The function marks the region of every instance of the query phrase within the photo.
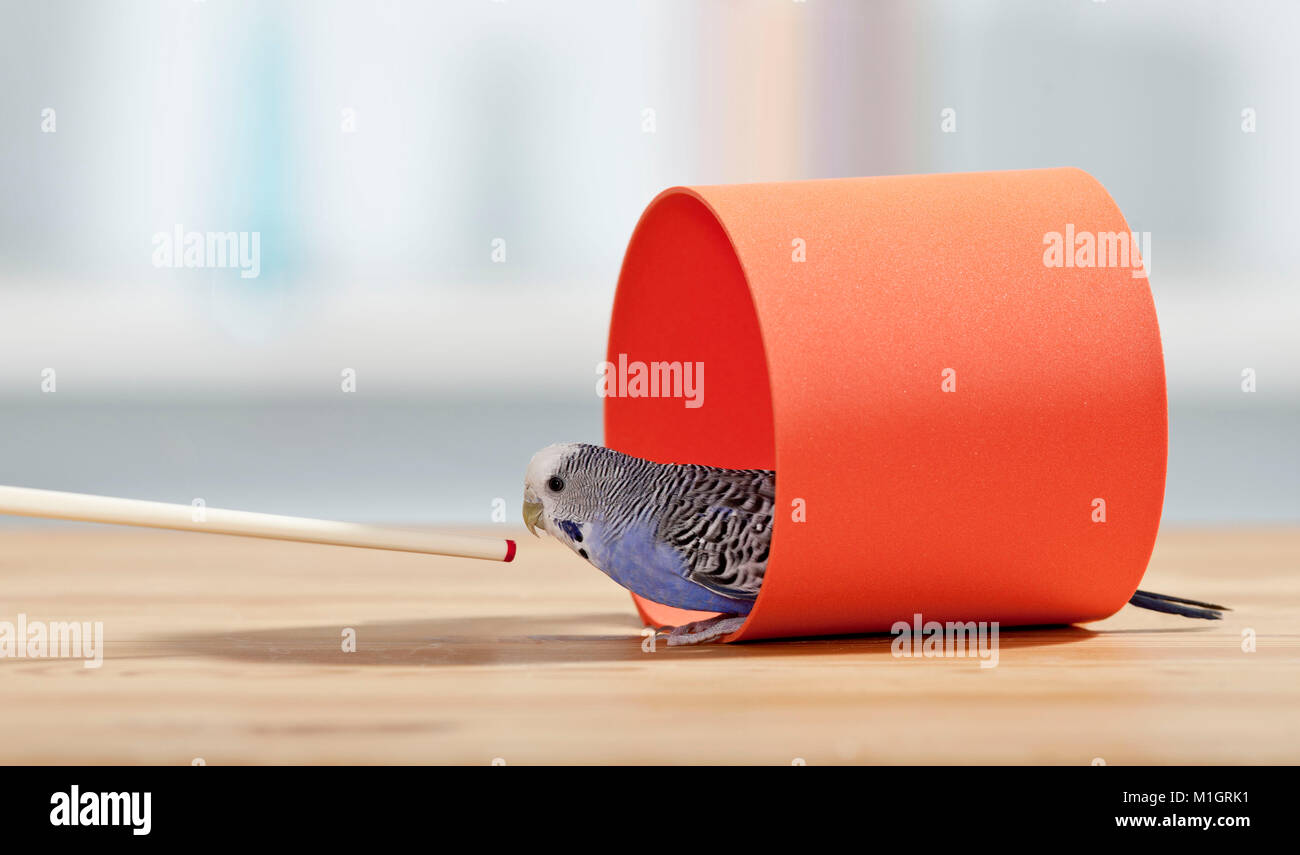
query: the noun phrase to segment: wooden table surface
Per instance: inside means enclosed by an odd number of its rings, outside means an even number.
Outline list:
[[[0,531],[0,619],[104,621],[106,655],[99,670],[70,659],[0,659],[0,763],[316,763],[793,763],[1087,763],[1300,763],[1300,529],[1163,531],[1143,587],[1234,606],[1222,623],[1196,622],[1127,608],[1106,621],[1081,627],[1002,631],[998,668],[981,669],[973,659],[901,659],[891,656],[888,636],[642,651],[640,628],[625,592],[553,542],[523,537],[513,565],[204,535],[67,525]],[[343,629],[355,629],[357,651],[343,652]],[[1256,652],[1241,649],[1245,630],[1256,633]]]

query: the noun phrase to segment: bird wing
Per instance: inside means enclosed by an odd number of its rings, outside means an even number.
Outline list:
[[[723,596],[740,599],[755,599],[760,588],[769,554],[775,497],[775,473],[768,470],[733,470],[689,465],[684,470],[680,488],[673,491],[668,510],[658,526],[657,536],[684,557],[684,578]]]

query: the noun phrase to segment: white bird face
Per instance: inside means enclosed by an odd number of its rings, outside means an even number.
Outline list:
[[[628,505],[629,498],[644,493],[641,477],[648,463],[601,446],[578,443],[564,443],[548,446],[534,455],[526,471],[523,511],[524,523],[535,536],[538,526],[582,557],[599,565],[596,553],[602,549],[602,529],[608,515]]]
[[[537,536],[536,527],[572,545],[570,534],[555,524],[560,520],[571,520],[575,517],[572,498],[582,492],[582,485],[576,482],[580,473],[570,472],[566,462],[581,446],[576,443],[561,443],[547,446],[533,456],[526,471],[523,510],[524,522],[529,531]]]

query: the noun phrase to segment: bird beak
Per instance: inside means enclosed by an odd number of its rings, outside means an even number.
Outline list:
[[[539,501],[530,501],[524,500],[522,511],[525,525],[529,532],[536,537],[539,537],[535,527],[539,525],[540,518],[543,511],[543,504]]]

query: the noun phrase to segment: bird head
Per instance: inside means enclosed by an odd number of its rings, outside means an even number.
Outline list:
[[[596,446],[577,443],[560,443],[543,448],[534,455],[526,469],[523,509],[523,519],[528,530],[536,536],[539,528],[579,552],[583,538],[582,527],[593,520],[602,503],[602,487],[600,479],[607,468],[595,464],[603,455],[618,456],[615,452]]]

